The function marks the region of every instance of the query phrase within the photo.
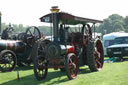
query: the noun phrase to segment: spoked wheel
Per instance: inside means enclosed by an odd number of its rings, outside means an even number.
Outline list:
[[[43,57],[36,57],[35,61],[34,62],[34,74],[37,79],[38,80],[42,80],[46,78],[48,71],[48,67],[47,69],[48,63]]]
[[[70,79],[75,79],[77,76],[79,68],[78,61],[78,59],[75,54],[71,53],[69,54],[68,55],[66,59],[65,67],[66,69],[66,73],[69,79],[72,80]]]
[[[0,71],[5,72],[9,72],[13,70],[16,66],[17,62],[17,59],[15,53],[9,50],[3,50],[0,54]]]
[[[27,28],[27,30],[26,30],[24,38],[27,44],[31,47],[34,45],[35,41],[36,41],[41,38],[41,34],[38,28],[34,26]]]
[[[34,60],[34,72],[35,76],[37,79],[38,80],[42,80],[46,78],[48,71],[48,67],[47,69],[48,63],[48,62],[45,56],[46,56],[45,48],[50,41],[48,40],[43,40],[41,39],[37,41],[36,42],[33,47],[32,56]]]
[[[102,69],[104,62],[104,54],[102,44],[100,40],[97,40],[95,46],[95,54],[94,52],[95,58],[96,66],[100,71]]]
[[[88,65],[90,69],[92,72],[97,71],[102,69],[104,62],[104,54],[102,44],[100,40],[95,41],[97,42],[91,41],[89,43],[87,49],[87,59]]]

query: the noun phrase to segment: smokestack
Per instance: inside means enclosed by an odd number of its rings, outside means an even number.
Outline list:
[[[54,6],[50,9],[52,13],[52,17],[53,27],[53,36],[55,41],[58,41],[58,23],[59,25],[58,20],[59,22],[58,17],[58,13],[59,11],[58,6]]]

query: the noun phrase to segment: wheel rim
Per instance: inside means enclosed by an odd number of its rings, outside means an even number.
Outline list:
[[[47,74],[48,68],[46,68],[48,64],[47,63],[43,58],[38,58],[36,62],[37,62],[35,66],[33,67],[35,67],[34,70],[35,75],[38,80],[41,80],[45,78]]]
[[[94,55],[95,57],[95,63],[98,70],[101,70],[103,66],[104,62],[104,54],[102,44],[100,40],[97,40],[96,44],[94,49],[95,49]]]
[[[47,75],[48,70],[47,65],[48,67],[48,62],[45,57],[46,53],[45,50],[45,46],[50,42],[46,41],[43,41],[43,43],[42,41],[37,49],[37,56],[38,56],[40,57],[36,57],[36,60],[34,64],[34,71],[35,75],[38,80],[43,80]]]
[[[78,60],[76,56],[75,55],[71,55],[69,58],[68,63],[68,70],[67,68],[68,72],[68,75],[69,79],[73,79],[76,78],[76,77],[78,73]]]
[[[16,59],[14,55],[12,53],[8,52],[7,52],[5,53],[1,56],[1,57],[4,62],[4,64],[0,64],[0,66],[2,70],[2,72],[7,72],[12,71],[15,67],[16,63]]]

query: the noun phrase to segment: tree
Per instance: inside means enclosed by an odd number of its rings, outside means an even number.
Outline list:
[[[114,32],[125,31],[125,26],[124,28],[125,23],[124,22],[124,18],[121,16],[117,14],[113,14],[108,17],[109,18],[104,19],[104,23],[99,26],[99,29],[104,29],[102,30],[104,31],[101,30],[101,32],[102,34]]]
[[[126,16],[124,20],[124,22],[125,24],[124,23],[125,31],[128,32],[128,16]]]
[[[114,22],[113,29],[114,27],[114,32],[124,31],[125,30],[122,24],[118,22],[116,22],[115,24]]]

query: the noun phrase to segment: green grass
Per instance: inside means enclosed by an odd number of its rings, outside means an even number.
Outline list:
[[[123,61],[125,62],[106,63],[105,62],[104,67],[101,71],[97,72],[90,72],[90,71],[87,66],[81,67],[80,68],[79,73],[76,79],[72,80],[68,80],[67,76],[66,76],[65,72],[61,72],[58,70],[49,69],[48,75],[47,75],[46,79],[40,81],[36,80],[35,76],[34,76],[32,67],[16,68],[16,70],[12,72],[2,73],[0,73],[0,85],[128,85],[128,61]],[[17,71],[19,71],[20,80],[17,80]]]

